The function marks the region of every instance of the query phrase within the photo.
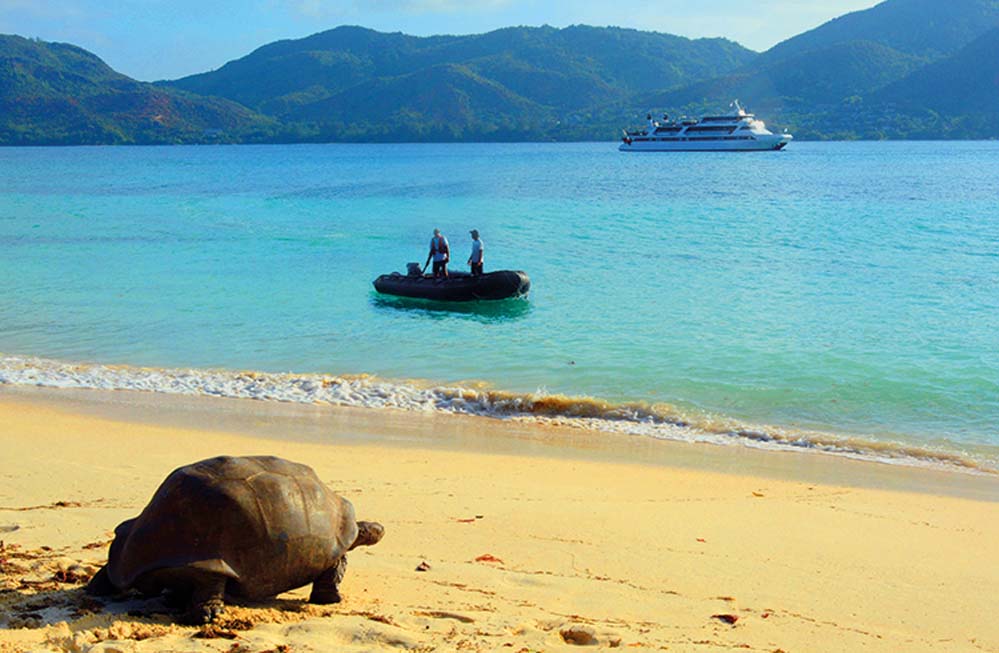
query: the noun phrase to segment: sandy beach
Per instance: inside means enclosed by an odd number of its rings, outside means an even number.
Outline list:
[[[0,485],[0,651],[571,651],[581,646],[672,651],[999,651],[999,627],[991,606],[999,579],[999,481],[993,477],[896,467],[814,454],[774,453],[528,426],[490,419],[119,393],[40,391],[0,387],[3,461]],[[309,606],[307,587],[266,603],[231,605],[222,621],[210,630],[178,625],[160,599],[101,602],[85,596],[81,587],[104,561],[114,526],[141,511],[162,479],[177,466],[220,454],[273,454],[312,465],[323,480],[354,503],[360,518],[379,520],[387,529],[381,544],[353,552],[338,606]]]

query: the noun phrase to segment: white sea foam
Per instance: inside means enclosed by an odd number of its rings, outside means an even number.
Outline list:
[[[416,382],[391,381],[365,375],[353,376],[133,367],[129,366],[70,363],[27,356],[0,356],[0,384],[27,385],[47,387],[137,391],[303,403],[471,415],[674,440],[720,444],[735,444],[771,450],[803,449],[869,460],[920,466],[942,467],[985,473],[996,473],[996,465],[963,454],[897,443],[844,437],[831,434],[741,424],[725,419],[686,416],[669,406],[637,404],[615,404],[597,399],[535,393],[520,393],[455,386],[438,386]]]

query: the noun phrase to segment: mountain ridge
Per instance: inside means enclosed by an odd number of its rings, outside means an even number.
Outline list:
[[[372,138],[392,133],[394,138],[421,140],[428,126],[454,120],[453,139],[472,137],[490,140],[499,130],[513,138],[541,138],[560,120],[558,115],[613,102],[619,97],[662,84],[673,85],[733,69],[749,62],[758,55],[726,39],[690,39],[673,35],[620,28],[599,28],[577,25],[564,28],[542,27],[509,27],[477,35],[416,37],[398,33],[387,34],[355,26],[343,26],[298,39],[270,43],[213,71],[158,84],[200,94],[224,97],[282,121],[308,125],[317,138],[333,137],[335,130],[356,132],[369,122],[361,107],[349,116],[341,108],[356,105],[346,93],[350,88],[367,95],[370,88],[380,88],[382,95],[373,99],[385,116],[384,105],[407,107],[425,123],[409,131],[392,127],[372,131]],[[429,95],[423,107],[413,107],[409,95],[416,90],[405,82],[419,76],[445,95],[460,96],[457,90],[439,86],[447,66],[460,66],[465,73],[450,78],[461,86],[475,78],[484,94],[497,93],[513,112],[481,121],[483,102],[469,101],[468,112],[456,115]],[[531,126],[528,130],[499,128],[497,124]]]
[[[936,0],[886,0],[870,8],[848,13],[833,19],[817,27],[780,42],[763,54],[770,60],[779,59],[787,55],[847,41],[866,40],[882,43],[895,50],[933,60],[952,54],[988,30],[988,24],[994,24],[999,18],[999,0],[950,0],[943,2]]]
[[[869,9],[849,13],[775,45],[750,65],[723,76],[631,100],[665,108],[674,113],[694,113],[740,98],[774,124],[789,128],[799,139],[845,138],[999,138],[997,122],[984,117],[996,111],[979,105],[983,99],[967,88],[965,97],[950,105],[951,110],[978,116],[974,121],[944,118],[931,108],[939,102],[931,86],[945,87],[945,80],[925,84],[922,96],[906,95],[904,104],[883,90],[908,79],[919,79],[920,70],[929,75],[960,72],[961,66],[971,66],[983,80],[999,74],[999,57],[967,61],[948,67],[944,63],[960,56],[968,45],[999,26],[999,0],[953,0],[945,4],[932,0],[887,0]]]
[[[737,98],[778,129],[789,128],[799,138],[999,138],[999,0],[954,0],[943,8],[934,0],[887,0],[872,8],[847,14],[757,53],[726,39],[696,39],[619,27],[509,27],[481,34],[419,37],[350,25],[265,44],[215,70],[174,80],[143,83],[114,71],[95,55],[75,46],[0,34],[0,144],[395,141],[608,140],[651,110],[693,115],[720,110]]]
[[[271,120],[225,99],[202,97],[171,89],[161,89],[117,73],[96,55],[71,44],[42,42],[13,35],[0,35],[0,143],[47,145],[74,144],[161,144],[199,141],[214,138],[215,130],[250,135],[255,128],[271,127]]]

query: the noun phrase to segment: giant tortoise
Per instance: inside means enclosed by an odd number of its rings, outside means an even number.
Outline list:
[[[117,526],[107,564],[93,577],[86,590],[93,595],[108,595],[133,588],[151,596],[166,590],[188,602],[187,620],[197,623],[209,622],[222,612],[225,595],[260,600],[312,583],[311,602],[325,604],[341,601],[338,587],[346,569],[346,552],[358,546],[376,544],[384,534],[383,526],[374,522],[357,522],[352,504],[327,488],[310,467],[275,457],[238,457],[220,456],[182,467],[169,474],[140,515]]]

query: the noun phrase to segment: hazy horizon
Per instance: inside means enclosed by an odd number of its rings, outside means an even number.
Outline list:
[[[733,0],[706,0],[693,7],[677,0],[669,0],[655,4],[641,0],[625,0],[612,6],[597,1],[539,3],[534,0],[392,0],[325,2],[321,0],[263,0],[250,4],[227,0],[215,3],[196,3],[190,0],[115,3],[113,8],[98,0],[54,0],[42,4],[27,0],[0,0],[0,32],[75,44],[95,53],[118,71],[142,81],[171,79],[215,69],[271,41],[301,38],[343,25],[358,25],[385,32],[402,32],[418,36],[482,33],[505,27],[550,25],[559,28],[575,24],[613,26],[670,33],[691,38],[726,37],[758,52],[840,15],[879,4],[871,0],[834,0],[820,5],[789,0],[762,0],[751,13],[745,11],[746,3]]]

